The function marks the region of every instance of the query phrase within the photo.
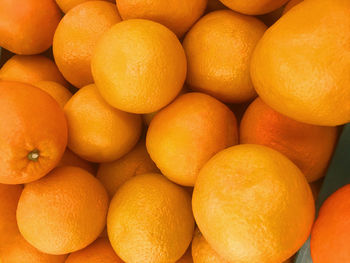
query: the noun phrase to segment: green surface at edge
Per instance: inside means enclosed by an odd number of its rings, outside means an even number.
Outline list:
[[[345,185],[350,183],[350,124],[346,124],[344,128],[340,138],[338,144],[324,180],[320,193],[316,202],[316,213],[319,210],[323,202],[333,193],[338,189]],[[310,238],[307,241],[299,251],[296,256],[295,263],[313,263],[310,252]]]

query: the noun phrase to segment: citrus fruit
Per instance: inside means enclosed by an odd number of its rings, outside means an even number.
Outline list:
[[[197,225],[205,238],[215,251],[226,260],[237,263],[245,263],[258,262],[262,263],[281,262],[288,259],[301,247],[308,237],[314,220],[315,208],[312,193],[304,175],[292,162],[279,152],[264,146],[247,144],[230,147],[217,154],[207,162],[200,172],[195,185],[192,200],[193,210]]]
[[[63,108],[64,106],[72,96],[72,93],[66,88],[60,84],[56,82],[50,81],[40,81],[32,85],[44,91],[50,95],[57,101],[59,105]]]
[[[187,83],[189,88],[209,94],[225,102],[232,103],[240,103],[251,99],[256,96],[250,77],[250,58],[257,43],[264,33],[266,27],[261,21],[256,18],[247,16],[228,10],[220,10],[208,14],[201,18],[191,29],[184,39],[183,45],[187,56],[188,64]]]
[[[106,223],[106,217],[108,206],[108,196],[102,184],[92,175],[86,171],[77,167],[68,166],[55,169],[45,177],[37,181],[27,184],[21,195],[17,209],[17,221],[19,229],[24,238],[32,245],[43,252],[56,255],[70,253],[82,249],[94,241],[102,231]]]
[[[92,0],[56,0],[56,2],[63,12],[66,13],[71,9],[78,5]],[[105,0],[111,2],[116,2],[113,0]]]
[[[151,159],[147,151],[144,140],[141,140],[131,151],[119,159],[115,161],[107,163],[102,163],[99,167],[97,174],[97,178],[102,182],[110,196],[112,198],[119,187],[128,180],[134,176],[143,174],[148,173],[159,172],[159,170]]]
[[[67,126],[63,111],[55,100],[45,92],[39,89],[27,84],[16,82],[0,82],[0,115],[2,120],[0,123],[0,143],[1,147],[0,156],[0,183],[13,184],[27,183],[41,178],[56,166],[62,156],[67,144]]]
[[[76,87],[80,88],[94,82],[93,80],[90,66],[91,62],[92,53],[98,40],[102,35],[106,31],[113,25],[121,21],[115,4],[104,1],[88,1],[77,6],[69,11],[60,22],[55,33],[53,43],[53,51],[56,63],[59,69],[67,80]]]
[[[3,66],[0,70],[0,80],[5,81],[15,81],[27,83],[31,84],[35,84],[40,81],[46,80],[47,81],[53,81],[65,86],[67,85],[67,83],[62,76],[54,62],[48,58],[41,55],[25,56],[19,55],[15,55],[8,60]]]
[[[196,180],[198,172],[202,167],[213,155],[227,147],[237,144],[238,140],[237,123],[234,115],[227,106],[210,96],[202,93],[189,93],[179,97],[172,103],[157,114],[152,120],[147,133],[146,143],[147,149],[152,159],[165,176],[176,183],[187,186],[193,186]]]
[[[148,1],[138,0],[118,0],[116,1],[122,20],[139,18],[142,19],[146,19],[154,21],[164,25],[173,31],[178,37],[182,37],[203,13],[207,4],[207,0],[179,0],[175,1],[171,0],[152,0]]]
[[[94,84],[91,84],[81,89],[69,100],[64,109],[67,118],[69,134],[68,137],[68,147],[75,153],[84,159],[93,162],[111,162],[121,157],[133,148],[140,136],[142,125],[141,116],[121,111],[112,107],[103,100]]]
[[[71,253],[65,262],[66,263],[96,263],[100,262],[107,263],[124,263],[117,255],[114,251],[107,238],[98,238],[97,240],[87,247],[81,250]]]
[[[62,157],[60,161],[56,167],[69,166],[74,166],[79,167],[87,171],[92,174],[96,174],[96,169],[95,164],[93,164],[81,158],[77,155],[67,148]]]
[[[311,235],[311,255],[314,263],[337,263],[350,262],[350,194],[350,183],[335,192],[325,201],[321,208],[317,219],[314,225]]]
[[[259,15],[268,13],[277,9],[283,6],[286,2],[287,4],[288,0],[252,0],[248,1],[244,0],[220,0],[222,3],[231,9],[244,14],[253,15]]]
[[[283,14],[287,13],[288,11],[298,4],[304,1],[305,0],[290,0],[286,5],[284,8]]]
[[[275,110],[293,119],[303,122],[317,125],[334,126],[345,123],[350,121],[350,88],[350,48],[348,44],[350,40],[350,2],[341,0],[311,0],[300,3],[289,12],[281,17],[278,22],[268,29],[254,51],[251,64],[251,74],[255,89],[263,101]]]
[[[161,175],[157,174],[146,174],[133,177],[123,185],[119,189],[112,200],[109,208],[107,222],[108,235],[112,245],[117,254],[126,262],[131,263],[165,263],[176,262],[186,251],[191,241],[194,228],[194,221],[191,208],[191,199],[189,194],[185,190],[171,182]]]
[[[54,33],[57,26],[61,18],[60,11],[54,0],[27,0],[23,1],[9,0],[2,0],[0,7],[0,15],[1,19],[0,30],[0,45],[14,53],[28,55],[41,53],[51,46]]]
[[[111,105],[121,110],[134,113],[148,113],[156,111],[164,107],[175,98],[182,88],[186,75],[186,57],[183,49],[179,41],[173,33],[163,25],[151,21],[140,19],[131,19],[116,24],[101,37],[95,49],[92,60],[92,73],[96,84],[103,98]]]
[[[338,131],[337,127],[332,127],[318,126],[302,123],[289,118],[275,111],[258,98],[247,109],[240,124],[240,143],[245,144],[258,144],[267,146],[280,152],[286,156],[298,166],[306,177],[309,182],[315,181],[324,176],[336,144]]]

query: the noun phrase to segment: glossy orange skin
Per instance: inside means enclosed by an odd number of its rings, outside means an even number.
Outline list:
[[[240,143],[245,144],[258,144],[267,146],[280,152],[286,156],[298,166],[306,177],[309,182],[315,181],[323,176],[327,168],[335,147],[337,141],[338,133],[337,127],[329,127],[312,125],[299,122],[289,118],[277,112],[264,103],[259,97],[247,108],[240,125]]]
[[[317,219],[314,225],[311,235],[311,255],[314,263],[341,263],[350,262],[350,183],[338,190],[325,201],[321,208]]]
[[[1,149],[0,153],[2,157],[0,160],[0,183],[13,184],[18,184],[27,183],[41,178],[57,165],[62,156],[67,144],[67,123],[63,111],[55,100],[45,92],[37,88],[27,84],[16,82],[0,82],[0,113],[2,120],[0,123],[0,141]],[[32,161],[28,158],[28,154],[34,150],[39,150],[39,157],[37,161]]]
[[[64,106],[72,96],[73,94],[66,88],[60,84],[56,82],[50,81],[40,81],[32,85],[44,91],[53,97],[58,103],[61,107],[62,108],[64,108]]]
[[[305,0],[290,0],[286,5],[284,9],[283,14],[287,13],[288,11],[298,4],[304,1]]]
[[[0,7],[0,15],[1,19],[0,24],[0,45],[14,53],[26,55],[38,54],[49,48],[52,44],[53,36],[56,28],[61,18],[61,14],[59,9],[54,0],[2,0]]]
[[[259,15],[268,13],[273,11],[281,7],[286,3],[289,1],[287,0],[248,0],[250,1],[244,0],[220,0],[221,2],[229,8],[233,10],[244,14],[251,15]]]
[[[56,167],[68,166],[72,166],[79,167],[85,170],[94,175],[95,173],[96,175],[96,164],[91,163],[81,158],[77,155],[67,148],[62,157],[60,161]]]

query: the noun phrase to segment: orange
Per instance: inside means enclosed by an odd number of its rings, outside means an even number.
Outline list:
[[[146,19],[154,21],[164,25],[173,31],[178,37],[182,37],[203,13],[204,13],[208,0],[179,0],[175,1],[171,0],[152,0],[148,1],[138,0],[117,0],[116,2],[120,13],[123,20],[139,18],[142,19]]]
[[[1,118],[0,127],[0,143],[1,147],[0,156],[0,183],[11,184],[18,184],[27,183],[41,178],[57,165],[65,150],[67,143],[67,126],[63,111],[55,100],[45,92],[39,89],[27,84],[16,82],[0,82],[0,114]]]
[[[324,202],[321,208],[317,219],[314,225],[311,235],[311,255],[314,263],[341,263],[350,262],[350,183],[335,192]]]
[[[305,0],[290,0],[286,5],[284,9],[283,14],[287,13],[288,11],[298,4],[304,1]]]
[[[63,12],[66,13],[71,9],[80,4],[90,1],[91,0],[56,0],[56,2]],[[116,2],[113,0],[105,0],[111,2]]]
[[[200,19],[191,29],[184,39],[183,45],[187,56],[188,64],[188,72],[186,82],[190,88],[199,91],[210,94],[216,98],[229,103],[240,103],[251,99],[256,96],[250,77],[250,58],[257,43],[264,33],[266,27],[261,21],[256,18],[239,14],[229,10],[222,10],[210,13]]]
[[[282,17],[266,32],[254,51],[251,66],[251,74],[255,89],[263,101],[275,110],[293,119],[303,122],[316,125],[333,126],[350,122],[350,88],[350,48],[349,44],[350,38],[350,1],[338,0],[309,0],[299,4]]]
[[[207,95],[200,93],[189,93],[179,97],[171,104],[159,112],[152,120],[147,133],[146,143],[147,149],[152,159],[165,176],[176,183],[187,186],[193,186],[196,180],[198,172],[202,167],[213,155],[227,147],[237,144],[238,140],[237,123],[234,115],[227,106],[215,99]]]
[[[186,253],[177,261],[175,262],[178,263],[193,263],[193,261],[191,253],[191,247],[188,248],[190,249],[187,249]]]
[[[162,25],[151,21],[139,19],[131,19],[119,23],[114,26],[102,36],[96,47],[92,60],[92,71],[95,82],[103,98],[111,105],[121,110],[134,113],[150,113],[159,110],[168,104],[175,98],[182,88],[186,75],[186,57],[180,42],[172,32]]]
[[[103,186],[96,178],[86,171],[77,167],[68,166],[55,169],[45,177],[37,181],[27,184],[21,195],[17,209],[17,221],[19,229],[24,238],[32,245],[43,252],[57,255],[69,253],[82,249],[94,241],[102,231],[106,223],[106,217],[108,206],[108,196]]]
[[[111,162],[121,157],[133,148],[140,136],[142,125],[141,116],[124,112],[112,107],[103,100],[94,84],[91,84],[81,89],[69,100],[64,109],[67,118],[69,134],[68,137],[68,147],[75,153],[84,159],[93,162]]]
[[[141,140],[132,150],[121,158],[113,162],[108,163],[104,163],[100,165],[97,173],[97,177],[102,183],[105,187],[111,198],[113,197],[118,188],[128,180],[134,176],[144,174],[146,173],[159,172],[159,170],[151,159],[148,153],[145,145],[145,141]]]
[[[244,14],[251,15],[259,15],[268,13],[277,9],[281,7],[286,3],[289,1],[287,0],[249,0],[251,1],[243,0],[220,0],[222,3],[231,9]]]
[[[87,171],[92,174],[96,174],[96,169],[95,165],[81,158],[77,155],[75,154],[67,148],[62,157],[60,161],[56,167],[69,166],[74,166],[79,167]]]
[[[189,194],[182,188],[169,181],[161,175],[157,174],[137,175],[121,186],[115,195],[111,202],[108,214],[107,223],[108,235],[112,245],[117,254],[126,262],[131,263],[151,263],[155,262],[160,263],[165,263],[176,262],[186,251],[191,241],[194,228],[194,221],[191,208],[191,199]]]
[[[64,106],[72,96],[72,93],[66,88],[60,84],[56,82],[50,81],[40,81],[32,85],[46,92],[54,98],[63,109]]]
[[[302,123],[289,118],[275,111],[264,103],[259,97],[249,106],[244,115],[240,125],[240,143],[245,144],[258,144],[267,146],[280,152],[294,162],[301,170],[309,182],[315,181],[324,176],[336,144],[338,131],[337,127],[330,127],[318,126]]]
[[[0,45],[14,53],[28,55],[41,53],[51,46],[55,30],[61,18],[61,14],[59,9],[54,0],[24,0],[20,1],[10,0],[2,0],[0,7],[0,15],[1,19],[0,28]]]
[[[201,170],[195,184],[192,201],[193,210],[197,225],[207,241],[216,252],[227,261],[238,263],[247,263],[258,262],[262,263],[281,262],[291,257],[303,244],[307,239],[310,233],[314,218],[315,210],[314,202],[311,190],[303,174],[292,162],[279,152],[264,146],[247,144],[231,147],[222,151],[209,160]]]
[[[97,42],[104,32],[108,30],[113,25],[121,21],[115,4],[110,3],[103,1],[88,1],[77,6],[69,11],[60,22],[54,36],[53,47],[53,51],[56,63],[65,78],[76,87],[80,88],[94,82],[92,76],[90,65],[93,51]]]
[[[114,251],[107,238],[99,238],[93,243],[87,247],[71,254],[64,263],[100,263],[98,262],[105,263],[124,263],[117,255]]]
[[[57,67],[50,59],[41,55],[27,56],[15,55],[6,62],[0,70],[0,80],[5,81],[14,81],[23,82],[31,84],[35,84],[40,81],[46,80],[47,81],[53,81],[65,86],[68,85],[67,84]]]

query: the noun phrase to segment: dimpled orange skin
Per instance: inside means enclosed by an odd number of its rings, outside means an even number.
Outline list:
[[[47,49],[52,45],[52,41],[55,30],[61,18],[61,14],[59,9],[54,0],[23,0],[19,1],[9,0],[1,0],[0,15],[1,19],[0,26],[0,45],[14,53],[18,54],[29,55],[41,53]]]
[[[66,13],[71,9],[78,5],[92,0],[56,0],[56,2],[63,12]],[[104,1],[115,2],[114,0],[113,0],[106,0]]]
[[[38,179],[44,176],[57,165],[65,150],[67,143],[67,125],[63,111],[55,100],[45,92],[37,88],[27,84],[16,82],[0,82],[0,115],[2,120],[0,123],[0,143],[1,147],[0,156],[0,183],[11,184],[18,184],[27,183]],[[33,151],[35,156],[32,158]]]
[[[117,10],[116,5],[105,1],[89,1],[74,8],[67,13],[60,22],[54,35],[53,50],[56,64],[66,79],[77,88],[80,88],[94,82],[92,77],[91,68],[91,60],[92,54],[97,42],[104,32],[108,30],[113,25],[121,21],[120,17]]]
[[[344,186],[331,195],[324,203],[321,208],[317,219],[314,225],[311,235],[311,255],[314,263],[335,263],[350,262],[350,249],[349,245],[350,233],[350,183],[349,185]]]
[[[305,0],[290,0],[286,5],[284,9],[283,14],[287,13],[288,11],[298,4],[304,1]]]
[[[100,180],[105,187],[111,198],[112,198],[119,187],[128,180],[134,176],[143,174],[148,173],[153,173],[159,172],[159,170],[150,157],[147,151],[144,140],[141,140],[131,151],[119,159],[115,161],[108,163],[102,163],[99,167],[96,177]]]
[[[307,240],[313,223],[315,211],[313,196],[309,186],[303,174],[290,160],[278,152],[264,146],[245,144],[231,147],[220,152],[207,162],[200,172],[195,185],[192,200],[193,210],[197,225],[205,238],[215,251],[227,260],[237,263],[244,263],[259,262],[263,263],[282,262],[292,256],[303,244]]]
[[[57,255],[69,253],[82,249],[94,241],[102,231],[106,223],[106,216],[108,208],[108,196],[106,191],[100,182],[92,175],[79,167],[68,166],[55,169],[45,177],[39,180],[26,185],[20,198],[17,209],[17,221],[19,229],[24,238],[31,244],[38,249],[46,253]]]
[[[268,13],[273,11],[281,7],[286,3],[289,1],[287,0],[249,0],[251,1],[243,0],[220,0],[221,2],[229,8],[233,10],[244,14],[251,15],[259,15]]]
[[[87,247],[74,253],[70,254],[65,263],[124,263],[117,255],[114,251],[107,238],[100,238]]]
[[[3,66],[0,70],[0,80],[5,81],[15,81],[27,83],[31,84],[35,84],[40,81],[54,81],[66,87],[67,83],[64,79],[54,62],[48,58],[41,55],[25,56],[19,55],[15,55],[8,60]]]
[[[140,136],[142,127],[142,121],[139,115],[124,112],[114,108],[107,104],[100,95],[95,85],[91,84],[81,89],[69,100],[64,109],[68,123],[68,147],[75,153],[84,159],[93,162],[111,162],[121,157],[133,148]]]
[[[190,0],[192,1],[184,0],[146,0],[148,1],[140,0],[117,0],[116,2],[120,13],[123,20],[139,18],[151,20],[162,24],[172,30],[178,37],[182,37],[199,18],[204,13],[208,0]]]
[[[251,64],[251,74],[255,89],[264,102],[277,111],[289,117],[299,121],[315,125],[334,126],[345,123],[350,122],[350,88],[350,48],[348,44],[350,40],[350,2],[342,0],[312,0],[302,2],[280,18],[265,34],[255,49]]]
[[[216,98],[228,103],[239,103],[247,101],[255,97],[256,93],[253,87],[250,77],[250,58],[257,43],[264,33],[267,27],[261,21],[256,18],[247,16],[228,10],[220,10],[208,14],[200,19],[191,29],[184,39],[183,45],[187,56],[188,64],[188,70],[186,82],[191,89],[209,94]]]
[[[259,97],[247,109],[240,124],[240,144],[258,144],[267,146],[280,152],[286,156],[298,166],[306,177],[309,182],[315,181],[324,176],[336,144],[338,132],[337,127],[332,127],[318,126],[302,123],[289,118],[275,111],[264,103]]]
[[[102,36],[95,49],[92,61],[92,71],[95,82],[103,98],[111,105],[123,111],[142,114],[154,112],[162,108],[171,102],[175,98],[182,88],[186,77],[187,66],[186,65],[186,57],[181,44],[174,33],[162,25],[151,21],[140,19],[131,19],[119,23],[114,26]]]
[[[95,164],[89,162],[81,158],[77,155],[67,148],[62,157],[59,163],[56,167],[69,166],[74,166],[79,167],[85,170],[94,175],[96,174],[96,169]]]
[[[186,251],[191,241],[194,228],[194,221],[191,208],[191,199],[189,194],[184,189],[168,180],[160,174],[147,174],[135,176],[131,179],[121,186],[115,195],[111,202],[108,214],[107,223],[108,235],[112,245],[117,254],[126,262],[131,263],[167,263],[176,262]]]
[[[206,162],[216,153],[228,147],[238,143],[237,121],[234,115],[227,106],[210,96],[202,93],[189,93],[179,97],[171,104],[159,112],[152,120],[147,133],[146,142],[147,149],[152,159],[165,176],[177,183],[186,186],[194,186],[199,171]]]
[[[56,82],[50,81],[40,81],[36,83],[35,82],[34,86],[44,91],[53,97],[58,103],[61,107],[62,108],[64,108],[64,106],[72,96],[72,93],[66,88],[60,84]]]

